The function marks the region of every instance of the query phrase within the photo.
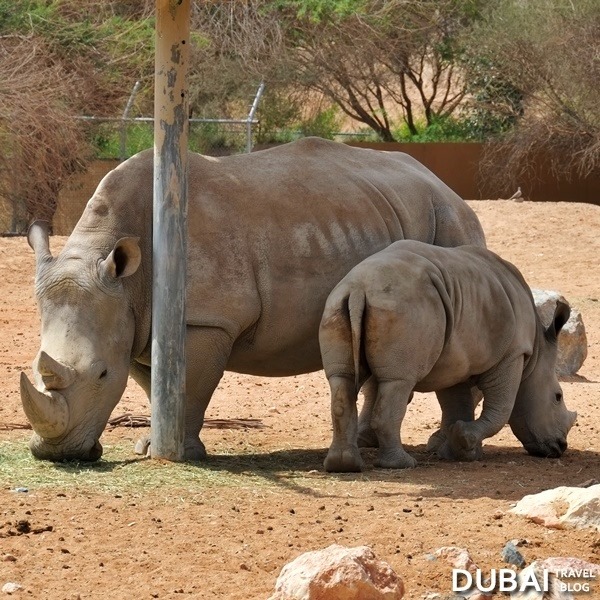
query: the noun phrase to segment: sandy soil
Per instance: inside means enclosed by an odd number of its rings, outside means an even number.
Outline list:
[[[14,492],[15,481],[0,481],[0,587],[10,580],[24,586],[15,597],[59,599],[113,599],[190,598],[267,599],[282,566],[304,551],[322,548],[334,542],[350,546],[367,544],[405,580],[408,599],[423,599],[429,592],[450,593],[451,566],[426,556],[441,546],[458,545],[469,549],[475,561],[484,569],[505,567],[499,553],[508,539],[528,540],[522,550],[528,562],[552,556],[574,556],[600,564],[600,533],[549,530],[506,512],[521,496],[559,485],[578,485],[600,474],[600,299],[598,263],[600,255],[600,208],[576,203],[555,204],[471,201],[487,232],[489,247],[517,265],[533,287],[558,290],[583,314],[590,350],[578,377],[562,383],[567,405],[580,415],[569,437],[569,451],[559,460],[530,458],[507,427],[485,445],[484,461],[466,464],[443,462],[425,452],[425,442],[439,421],[439,410],[432,394],[417,394],[404,421],[403,442],[419,461],[418,468],[406,471],[369,470],[359,475],[324,474],[322,464],[330,438],[328,386],[322,373],[283,379],[256,378],[226,373],[207,414],[212,419],[259,419],[263,428],[209,428],[202,436],[224,480],[203,488],[158,486],[151,491],[114,493],[95,490],[93,486],[31,487],[28,493]],[[33,256],[24,239],[0,239],[0,441],[26,442],[30,432],[5,426],[26,423],[19,400],[18,381],[20,370],[28,371],[38,347],[39,322],[33,298]],[[141,390],[132,382],[114,413],[148,414],[148,406]],[[105,461],[111,461],[111,446],[137,439],[141,429],[117,428],[104,434]],[[19,520],[27,520],[34,531],[50,527],[52,531],[6,536]],[[227,473],[238,474],[235,485],[228,483]],[[589,597],[600,598],[600,581]],[[55,251],[65,239],[53,238]]]

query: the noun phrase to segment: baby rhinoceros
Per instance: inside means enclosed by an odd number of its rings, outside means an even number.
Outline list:
[[[436,439],[436,452],[446,459],[473,460],[479,457],[481,441],[496,434],[507,422],[530,455],[558,457],[567,449],[566,435],[576,420],[576,413],[567,410],[555,372],[558,334],[571,313],[568,305],[558,302],[552,324],[545,330],[536,311],[531,292],[517,268],[486,249],[470,246],[445,248],[414,241],[399,241],[359,263],[332,291],[325,306],[319,334],[324,369],[330,385],[333,440],[324,464],[326,471],[361,471],[363,464],[358,446],[357,391],[369,376],[378,388],[372,406],[360,413],[375,434],[379,448],[376,466],[387,468],[415,467],[416,461],[401,446],[400,427],[413,391],[436,393],[442,409],[442,426]],[[481,415],[475,420],[472,390],[475,386],[484,394]]]

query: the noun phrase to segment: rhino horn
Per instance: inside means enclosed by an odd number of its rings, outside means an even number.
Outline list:
[[[37,369],[42,377],[45,387],[49,390],[53,390],[64,389],[73,383],[76,373],[74,369],[55,360],[44,351],[41,351],[38,360]]]
[[[66,432],[69,419],[69,410],[65,397],[56,392],[43,393],[36,389],[29,380],[26,374],[22,371],[20,381],[21,399],[25,413],[35,432],[43,438],[49,439],[58,438]]]
[[[27,235],[28,243],[33,250],[36,257],[36,264],[38,268],[42,264],[52,259],[52,255],[50,251],[49,242],[49,222],[41,220],[35,220],[30,226]]]

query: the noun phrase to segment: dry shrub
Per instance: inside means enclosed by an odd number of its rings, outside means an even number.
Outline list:
[[[597,99],[600,86],[600,63],[598,59],[598,40],[600,36],[600,4],[595,0],[580,0],[575,3],[568,0],[540,0],[530,3],[502,0],[493,5],[493,10],[474,38],[475,48],[523,98],[522,109],[515,126],[500,142],[489,146],[483,165],[484,179],[493,189],[503,185],[506,192],[514,191],[515,186],[549,173],[558,178],[567,179],[573,176],[585,177],[600,172],[600,106]],[[532,171],[532,164],[545,162],[545,174]]]
[[[3,138],[3,151],[0,155],[0,193],[9,203],[12,209],[11,231],[20,232],[26,230],[29,221],[34,218],[52,219],[56,206],[58,194],[66,179],[84,165],[87,154],[87,147],[78,122],[73,118],[69,105],[70,99],[78,93],[76,78],[66,73],[59,63],[54,62],[43,41],[30,37],[25,38],[14,36],[11,40],[4,39],[0,52],[0,81],[5,82],[0,88],[0,131]]]

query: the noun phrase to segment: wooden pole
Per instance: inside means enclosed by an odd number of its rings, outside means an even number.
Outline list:
[[[189,38],[190,0],[156,0],[156,15],[154,157],[152,344],[151,396],[151,457],[179,461],[184,460],[185,364],[185,311],[187,224],[187,162],[188,106],[186,75],[189,59]]]

